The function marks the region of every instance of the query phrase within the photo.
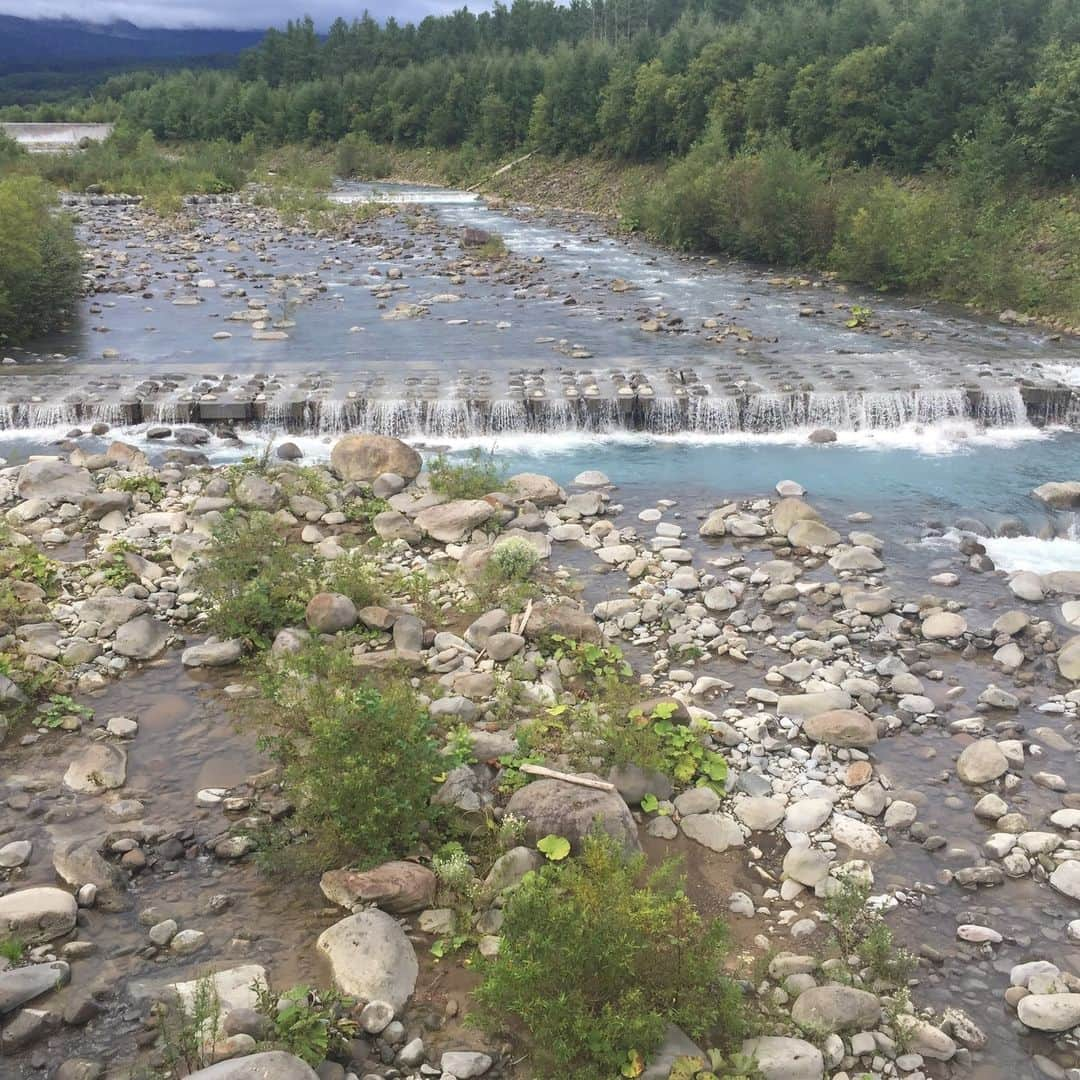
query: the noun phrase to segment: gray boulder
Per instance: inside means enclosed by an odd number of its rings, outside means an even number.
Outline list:
[[[378,1000],[388,1001],[398,1012],[405,1006],[413,992],[418,974],[418,964],[413,946],[396,920],[381,910],[373,908],[340,920],[318,937],[317,948],[329,961],[335,982],[342,992],[365,1001]]]
[[[1008,769],[1008,762],[1003,752],[994,740],[988,738],[978,740],[965,747],[958,759],[956,769],[958,777],[966,783],[975,785],[989,782],[1003,775]]]
[[[21,468],[16,488],[17,495],[24,500],[40,498],[52,503],[71,502],[79,504],[84,497],[98,493],[89,471],[56,459],[43,459],[30,462]]]
[[[93,845],[76,840],[56,846],[53,856],[53,864],[58,875],[67,883],[77,889],[87,884],[93,884],[97,890],[96,904],[101,910],[114,912],[125,910],[129,907],[130,901],[126,893],[126,882],[122,872],[106,861]]]
[[[617,791],[611,792],[585,787],[556,779],[540,779],[532,782],[515,792],[507,806],[507,811],[526,821],[528,839],[533,843],[547,835],[557,835],[569,840],[575,852],[580,852],[584,838],[598,828],[619,841],[627,852],[638,852],[640,848],[636,824],[626,803]]]
[[[384,473],[394,473],[411,482],[419,473],[422,463],[420,455],[401,440],[381,435],[363,434],[346,436],[336,443],[331,452],[331,466],[337,474],[347,481],[372,482]]]
[[[800,994],[792,1009],[792,1018],[796,1023],[822,1029],[830,1033],[836,1032],[872,1030],[879,1022],[881,1015],[881,1007],[877,997],[873,994],[853,987],[838,985],[811,987]]]
[[[250,473],[242,478],[236,487],[236,499],[239,504],[246,508],[272,512],[280,508],[284,501],[281,491],[275,484],[256,474]]]
[[[187,648],[181,655],[181,661],[184,667],[221,667],[235,664],[241,659],[243,652],[243,643],[236,639],[217,642],[209,642]]]
[[[848,709],[832,709],[810,717],[804,722],[803,733],[814,742],[839,748],[868,747],[877,741],[876,727],[872,719],[863,713]]]
[[[189,1080],[319,1080],[319,1075],[301,1059],[283,1051],[267,1051],[220,1062],[187,1075]]]
[[[744,1041],[741,1052],[755,1059],[758,1069],[765,1080],[821,1080],[824,1075],[824,1062],[822,1052],[804,1039],[773,1036],[767,1036]]]
[[[70,978],[70,969],[68,964],[62,960],[49,963],[33,964],[0,972],[0,1015],[5,1015],[25,1003],[66,984]]]
[[[143,614],[123,624],[117,629],[114,640],[114,651],[120,655],[131,659],[144,660],[154,659],[164,651],[170,638],[169,627],[149,614]]]
[[[89,745],[71,762],[63,778],[64,785],[73,791],[88,794],[99,794],[105,791],[121,787],[126,778],[127,754],[121,747],[112,742],[100,741]]]
[[[488,520],[494,512],[493,506],[484,500],[467,499],[469,500],[456,500],[430,507],[420,512],[415,519],[415,524],[422,532],[443,543],[455,543],[467,538],[475,528]]]
[[[0,898],[0,932],[20,939],[29,944],[36,944],[49,941],[69,932],[75,927],[78,909],[75,897],[63,889],[52,887],[35,887],[8,893]]]
[[[323,592],[315,595],[308,603],[305,614],[309,628],[318,633],[331,634],[350,629],[355,626],[359,618],[357,610],[352,600],[342,594]]]

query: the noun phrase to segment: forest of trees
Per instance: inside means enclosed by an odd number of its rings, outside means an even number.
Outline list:
[[[639,193],[626,208],[626,220],[669,242],[779,263],[823,265],[875,286],[916,289],[981,303],[1063,313],[1080,321],[1080,225],[1075,178],[1080,171],[1080,6],[1072,0],[576,0],[564,7],[547,0],[516,0],[477,15],[464,10],[409,26],[365,16],[320,35],[309,18],[271,32],[232,69],[120,74],[63,108],[67,119],[119,119],[128,142],[149,131],[156,140],[263,148],[288,144],[451,149],[476,161],[504,159],[526,147],[554,157],[591,156],[665,166],[665,183]],[[57,119],[58,105],[0,111],[6,119]]]
[[[1080,171],[1080,6],[1065,0],[668,0],[576,0],[565,8],[545,0],[517,0],[478,15],[464,11],[406,26],[365,17],[348,24],[340,19],[321,37],[309,18],[272,32],[231,71],[187,71],[167,77],[135,72],[107,80],[79,110],[89,119],[122,116],[162,140],[239,139],[249,132],[266,142],[335,141],[350,132],[365,132],[378,142],[443,148],[470,144],[494,158],[527,143],[554,154],[598,153],[636,160],[662,160],[683,155],[708,132],[720,133],[730,153],[782,136],[794,148],[819,154],[831,167],[872,164],[910,174],[950,161],[960,140],[976,138],[1000,160],[999,169],[1059,182]]]

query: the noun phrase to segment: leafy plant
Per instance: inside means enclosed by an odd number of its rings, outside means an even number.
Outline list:
[[[149,475],[131,475],[120,477],[113,485],[116,490],[129,493],[144,493],[151,502],[155,504],[160,502],[164,495],[164,488],[157,476]]]
[[[463,499],[479,499],[506,486],[506,472],[495,462],[494,451],[486,453],[474,448],[465,461],[453,461],[440,454],[427,465],[432,490],[452,500]]]
[[[850,317],[844,322],[846,327],[852,329],[861,329],[866,327],[869,323],[873,316],[873,312],[871,308],[855,305],[851,307]]]
[[[570,842],[566,838],[553,834],[549,834],[540,839],[537,843],[537,849],[551,862],[559,862],[565,859],[570,854],[571,848]]]
[[[429,800],[443,764],[427,712],[419,706],[408,680],[386,680],[381,689],[362,683],[347,650],[312,642],[302,652],[271,659],[260,679],[262,695],[250,703],[251,714],[264,733],[260,742],[282,766],[284,786],[297,806],[289,828],[308,839],[291,849],[298,863],[309,862],[322,866],[354,860],[363,867],[409,851],[430,814]]]
[[[834,936],[843,960],[849,964],[854,957],[867,968],[872,978],[903,987],[915,968],[917,961],[913,954],[897,945],[891,930],[880,912],[869,905],[870,884],[847,875],[841,882],[840,888],[825,901],[824,908],[833,928]]]
[[[282,1046],[314,1068],[319,1065],[329,1056],[340,1056],[349,1054],[351,1041],[359,1032],[359,1025],[347,1014],[356,1002],[334,990],[319,990],[303,985],[294,987],[279,996],[273,993],[266,984],[257,980],[251,985],[256,997],[256,1009],[269,1019],[273,1032],[271,1041]]]
[[[69,716],[76,716],[86,720],[93,716],[93,710],[77,703],[68,695],[56,693],[50,696],[47,702],[40,707],[34,719],[35,726],[53,729],[61,727]]]
[[[639,709],[631,712],[631,721],[647,738],[646,743],[655,739],[655,754],[642,755],[653,759],[652,763],[682,785],[708,786],[723,795],[728,772],[727,763],[722,754],[707,747],[704,742],[707,731],[696,724],[680,725],[673,718],[676,707],[673,703],[663,702],[657,704],[647,716]]]
[[[616,646],[605,646],[591,642],[577,640],[558,634],[552,634],[549,641],[554,645],[553,658],[557,660],[570,659],[580,673],[601,680],[625,678],[632,676],[632,669],[623,657],[622,650]]]
[[[667,1022],[674,1022],[693,1037],[715,1031],[722,1043],[740,1038],[742,1027],[739,989],[722,972],[727,936],[722,922],[704,923],[684,893],[670,863],[645,877],[644,856],[627,859],[616,840],[599,834],[586,840],[582,856],[546,866],[526,877],[507,903],[498,957],[480,962],[484,980],[476,992],[475,1020],[490,1030],[502,1030],[513,1020],[529,1033],[537,1078],[573,1077],[577,1080],[608,1080],[618,1074],[633,1050],[647,1060],[663,1038]]]

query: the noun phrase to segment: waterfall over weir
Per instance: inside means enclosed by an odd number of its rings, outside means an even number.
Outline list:
[[[368,387],[356,391],[322,379],[290,386],[255,375],[244,380],[232,375],[186,387],[176,380],[156,383],[150,380],[94,392],[56,391],[59,384],[33,384],[33,392],[0,398],[0,429],[71,427],[186,424],[258,426],[270,430],[331,436],[350,431],[366,431],[394,436],[438,439],[542,433],[589,433],[638,432],[662,436],[682,434],[714,436],[744,433],[763,435],[822,428],[850,432],[963,423],[989,428],[1062,425],[1080,427],[1080,391],[1012,386],[1001,387],[888,390],[714,393],[708,385],[674,386],[665,394],[644,383],[619,386],[614,393],[603,393],[598,386],[509,389],[507,393],[475,392],[469,384],[419,393]]]
[[[399,437],[455,438],[482,435],[573,432],[598,433],[633,431],[659,435],[685,434],[718,435],[739,433],[769,434],[801,429],[830,428],[837,431],[878,430],[965,420],[996,428],[1028,425],[1027,409],[1019,388],[984,392],[974,400],[964,389],[860,393],[756,394],[744,396],[650,397],[629,399],[450,399],[323,400],[307,402],[304,429],[327,435],[359,430]],[[280,415],[266,415],[266,425],[281,427]]]

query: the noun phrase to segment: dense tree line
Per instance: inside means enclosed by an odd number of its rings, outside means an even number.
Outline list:
[[[168,77],[129,73],[106,81],[83,111],[87,118],[119,115],[163,140],[240,139],[251,131],[260,142],[335,141],[354,131],[388,144],[445,148],[470,144],[493,158],[527,144],[555,154],[598,153],[642,161],[682,157],[709,132],[733,154],[782,136],[792,147],[818,155],[832,167],[876,164],[898,172],[920,172],[951,159],[960,140],[981,139],[1000,167],[1057,182],[1080,172],[1080,6],[1064,0],[771,0],[752,5],[736,0],[576,0],[565,8],[545,0],[519,0],[477,15],[464,11],[406,26],[365,17],[349,24],[340,20],[321,38],[309,19],[293,23],[242,57],[236,71],[188,71]]]

